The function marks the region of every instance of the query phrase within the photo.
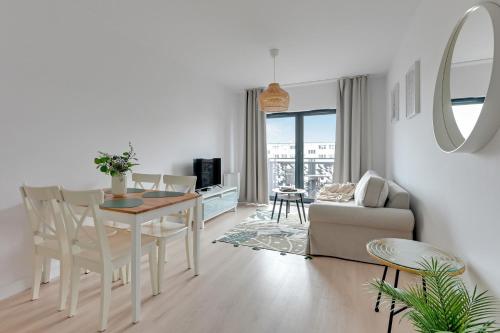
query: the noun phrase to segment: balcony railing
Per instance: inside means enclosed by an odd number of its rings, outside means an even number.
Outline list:
[[[315,199],[317,192],[326,184],[333,183],[334,159],[332,158],[304,158],[304,188],[306,191],[306,198],[311,199]],[[270,194],[272,194],[272,189],[280,186],[291,185],[296,185],[295,176],[295,159],[289,158],[268,158],[268,189]]]

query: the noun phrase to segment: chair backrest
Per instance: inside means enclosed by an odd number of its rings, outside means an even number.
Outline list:
[[[104,198],[104,194],[102,190],[73,191],[62,189],[61,192],[64,202],[64,215],[70,241],[72,254],[75,254],[81,251],[91,251],[101,257],[101,260],[110,260],[111,256],[106,230],[103,220],[100,215],[99,204],[103,202]],[[85,228],[84,225],[90,222],[93,224],[94,228]]]
[[[20,190],[24,205],[30,222],[33,235],[33,240],[35,245],[41,244],[45,241],[56,241],[60,250],[64,253],[68,253],[69,249],[61,203],[62,199],[59,186],[39,187],[20,186]]]
[[[161,174],[149,174],[137,173],[133,173],[132,175],[132,179],[134,182],[134,187],[139,188],[146,189],[154,190],[158,190],[159,188],[160,183],[161,179]],[[145,184],[148,184],[147,188],[145,186]]]
[[[163,175],[163,181],[165,185],[165,191],[175,191],[187,193],[194,193],[195,189],[197,177],[195,176],[183,176],[167,175]]]

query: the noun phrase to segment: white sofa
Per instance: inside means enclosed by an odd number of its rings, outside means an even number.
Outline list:
[[[413,213],[409,208],[409,193],[392,181],[385,181],[385,193],[387,197],[386,201],[382,201],[383,207],[374,208],[359,205],[360,199],[355,196],[360,195],[357,187],[354,200],[344,203],[324,201],[318,201],[311,204],[309,210],[309,218],[310,224],[307,254],[335,257],[370,263],[377,262],[367,254],[366,245],[370,240],[389,237],[396,238],[413,239],[414,219]],[[369,175],[377,175],[373,172],[369,171]],[[358,188],[366,176],[358,183]]]

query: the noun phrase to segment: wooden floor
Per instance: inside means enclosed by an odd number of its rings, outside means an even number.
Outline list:
[[[200,276],[194,278],[192,271],[186,270],[183,242],[179,240],[168,247],[169,255],[163,293],[152,298],[147,262],[142,265],[142,288],[143,302],[141,323],[131,325],[130,286],[121,286],[118,281],[113,288],[108,332],[250,333],[355,332],[386,332],[388,316],[386,308],[380,314],[373,311],[374,296],[365,285],[367,281],[382,275],[383,267],[330,258],[316,257],[312,260],[305,260],[303,256],[290,255],[282,256],[277,252],[263,250],[255,251],[246,247],[236,247],[223,243],[211,243],[217,237],[255,211],[253,207],[240,207],[237,213],[226,213],[208,223],[202,233],[202,263]],[[31,302],[29,290],[0,302],[0,332],[95,332],[97,328],[99,304],[99,274],[91,273],[82,277],[79,307],[76,317],[67,318],[66,313],[57,311],[58,280],[42,286],[39,300]],[[412,332],[409,324],[397,317],[394,324],[393,333]],[[402,279],[403,284],[415,278],[403,274]]]

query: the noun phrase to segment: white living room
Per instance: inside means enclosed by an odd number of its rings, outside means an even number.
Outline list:
[[[0,5],[0,155],[3,161],[0,195],[0,332],[105,332],[243,333],[362,332],[483,333],[500,331],[500,270],[496,264],[499,251],[496,192],[500,185],[500,112],[500,0],[349,0],[272,1],[126,0],[1,0]]]

